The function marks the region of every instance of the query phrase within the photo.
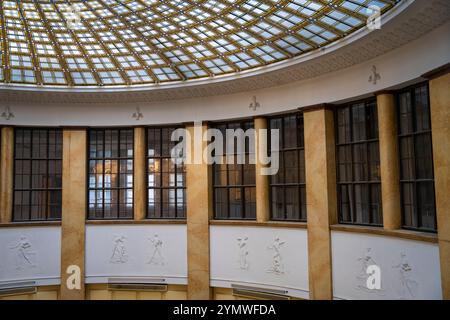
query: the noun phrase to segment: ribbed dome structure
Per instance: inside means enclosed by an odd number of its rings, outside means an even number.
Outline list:
[[[0,38],[1,55],[0,82],[45,86],[121,86],[183,81],[231,74],[264,66],[292,58],[327,45],[344,37],[365,26],[369,16],[375,12],[375,6],[380,9],[382,14],[393,8],[399,0],[314,0],[273,1],[269,0],[208,0],[194,1],[162,0],[97,0],[75,1],[53,0],[7,0],[0,4],[1,27]]]

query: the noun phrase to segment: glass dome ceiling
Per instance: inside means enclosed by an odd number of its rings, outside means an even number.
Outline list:
[[[1,55],[0,82],[52,86],[105,86],[161,83],[219,76],[256,68],[294,57],[327,45],[365,26],[368,18],[373,13],[369,6],[378,6],[383,14],[394,6],[400,0],[293,0],[289,1],[257,0],[160,0],[81,0],[77,1],[59,0],[1,0],[0,11],[1,20],[0,39]]]

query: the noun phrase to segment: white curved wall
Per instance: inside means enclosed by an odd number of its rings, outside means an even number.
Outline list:
[[[52,126],[56,125],[93,126],[162,124],[187,122],[197,120],[219,120],[274,113],[322,103],[331,103],[360,97],[381,90],[403,85],[419,79],[422,74],[448,63],[450,59],[450,42],[448,38],[450,31],[450,21],[435,30],[412,42],[367,62],[319,77],[282,86],[236,94],[195,99],[147,103],[113,104],[115,103],[88,105],[82,104],[10,105],[15,117],[8,121],[0,117],[0,124],[23,125],[43,125]],[[382,78],[375,85],[368,81],[374,64]],[[254,95],[262,106],[255,111],[248,108]],[[132,113],[136,111],[136,107],[140,108],[144,116],[143,120],[137,121],[132,118]]]
[[[23,227],[5,228],[0,231],[0,285],[13,282],[30,281],[35,281],[36,285],[55,285],[60,283],[61,239],[61,229],[58,225],[54,227]]]

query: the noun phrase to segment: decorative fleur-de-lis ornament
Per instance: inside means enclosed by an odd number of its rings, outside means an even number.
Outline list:
[[[15,117],[15,116],[11,111],[9,106],[8,105],[5,109],[5,110],[1,115],[1,117],[7,120],[7,121]]]
[[[142,113],[141,112],[139,107],[137,107],[136,110],[137,111],[132,114],[132,118],[133,118],[137,121],[138,121],[144,117]]]
[[[368,81],[373,83],[375,86],[377,83],[377,81],[381,79],[381,75],[377,72],[377,69],[375,65],[373,65],[372,68],[372,73],[369,77],[369,79]]]
[[[255,110],[260,107],[260,103],[258,102],[257,101],[256,96],[253,96],[253,101],[250,103],[249,108],[253,110],[253,111],[257,111]]]

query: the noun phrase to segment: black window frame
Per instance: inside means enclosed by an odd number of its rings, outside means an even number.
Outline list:
[[[146,170],[145,168],[146,180],[146,210],[145,217],[149,220],[187,220],[187,198],[186,175],[187,175],[185,162],[182,166],[183,186],[178,186],[177,174],[179,165],[173,164],[175,172],[175,186],[163,186],[163,174],[165,173],[169,174],[171,172],[163,172],[163,160],[171,161],[171,155],[163,155],[163,130],[166,129],[170,130],[185,129],[185,127],[180,125],[165,125],[163,126],[151,126],[145,127],[145,162]],[[165,190],[175,190],[175,216],[164,216],[163,200],[164,200],[162,191]],[[149,159],[158,159],[160,162],[160,168],[159,172],[160,184],[159,188],[155,186],[151,187],[149,185]],[[159,142],[160,154],[159,156],[149,156],[148,152],[149,150],[149,130],[153,129],[160,130],[159,134],[160,136]],[[160,190],[159,199],[159,217],[155,216],[150,216],[149,204],[149,191],[150,189]],[[178,190],[183,190],[183,198],[182,215],[178,214],[179,209],[178,202]],[[172,147],[174,146],[179,142],[168,141],[168,145]],[[156,205],[155,207],[155,214],[156,212]]]
[[[275,178],[273,174],[269,178],[269,190],[270,220],[273,221],[302,222],[307,222],[306,189],[306,171],[304,133],[304,114],[301,110],[296,112],[267,117],[267,125],[269,132],[272,128],[272,121],[277,120],[281,121],[279,148],[279,159],[280,163],[279,170],[283,170],[282,175],[283,182],[274,182]],[[298,213],[298,218],[294,219],[287,218],[287,204],[286,189],[291,187],[297,187],[298,189],[297,195],[299,212]],[[297,181],[286,183],[287,169],[285,165],[285,154],[288,152],[296,152],[297,164]],[[285,147],[286,137],[285,119],[296,116],[296,138],[297,142],[295,147]],[[274,189],[276,189],[280,187],[283,191],[283,200],[282,198],[283,214],[284,218],[275,218],[275,214],[273,198]],[[271,134],[268,134],[270,155],[272,153]]]
[[[338,201],[337,201],[338,224],[354,225],[374,227],[383,227],[383,215],[381,183],[379,132],[377,99],[374,97],[350,102],[340,105],[336,105],[334,111],[336,166],[336,189]],[[375,121],[371,121],[366,118],[364,129],[366,133],[366,139],[355,140],[354,135],[353,108],[364,103],[366,114],[369,105],[375,106],[372,115],[376,117]],[[366,192],[367,200],[367,210],[369,218],[369,222],[357,221],[357,204],[355,196],[355,186],[359,185],[364,186],[369,186]],[[351,178],[349,181],[340,181],[340,172],[339,147],[345,147],[350,146],[350,152],[351,160],[350,164]],[[367,165],[366,180],[356,180],[355,175],[355,157],[354,146],[364,145],[366,150],[366,162],[359,162],[362,168]],[[344,108],[349,108],[349,129],[348,133],[350,141],[346,141],[343,143],[339,143],[339,120],[338,111]],[[349,202],[349,221],[343,218],[343,205],[341,190],[343,186],[347,186],[347,193],[352,192],[352,203]],[[371,163],[378,163],[378,180],[371,180]],[[370,155],[370,146],[373,142],[377,145],[377,160],[372,161]],[[378,203],[372,202],[372,186],[378,186],[377,190],[379,201]],[[378,224],[374,218],[372,212],[372,205],[377,205],[379,209]],[[367,135],[370,130],[376,130],[376,138],[367,138]],[[349,164],[348,162],[343,164]]]
[[[135,165],[134,156],[135,154],[134,127],[92,127],[87,129],[87,141],[86,145],[87,151],[86,171],[87,173],[86,177],[87,183],[86,194],[86,219],[93,221],[97,220],[101,221],[108,220],[134,220],[134,201],[135,197],[134,190],[134,179]],[[114,131],[119,131],[119,135],[117,143],[118,157],[105,157],[104,152],[102,157],[98,157],[92,158],[90,154],[91,138],[91,131],[103,132],[103,153],[105,150],[105,132],[109,130]],[[118,187],[112,187],[106,188],[104,187],[105,181],[104,179],[105,175],[105,160],[117,161],[118,165],[117,170],[118,181],[117,183]],[[102,188],[90,188],[90,161],[102,161]],[[117,190],[117,217],[105,217],[105,190]],[[132,167],[132,173],[133,179],[131,188],[125,187],[120,187],[120,161],[127,161],[131,160],[133,164]],[[90,208],[90,190],[102,190],[102,217],[91,217]],[[120,135],[120,131],[131,131],[132,137],[131,139],[133,156],[129,157],[120,157],[120,143],[121,145]],[[131,212],[131,216],[120,217],[120,190],[131,190],[132,194]]]
[[[13,179],[12,212],[12,222],[48,221],[61,221],[62,217],[62,188],[63,152],[63,129],[56,127],[15,127],[13,134]],[[35,219],[32,218],[32,196],[33,192],[46,192],[45,207],[45,218]],[[33,188],[33,161],[45,161],[46,173],[46,186],[42,188]],[[46,157],[34,157],[33,152],[33,131],[46,131]],[[29,172],[26,176],[29,176],[29,188],[18,188],[16,179],[17,167],[17,161],[30,161]],[[30,131],[30,144],[29,157],[18,157],[17,140],[19,130],[22,131]],[[17,192],[29,192],[28,203],[29,210],[27,219],[21,218],[22,219],[17,218],[16,205],[17,196],[16,195]],[[51,161],[59,162],[60,166],[59,170],[60,174],[60,187],[49,187],[49,165]],[[59,133],[60,135],[60,157],[49,157],[50,149],[49,138],[50,132]],[[49,206],[48,204],[51,191],[56,192],[60,192],[60,196],[59,211],[56,215],[56,217],[50,217]],[[58,144],[55,138],[55,151]]]
[[[215,220],[231,220],[252,221],[256,221],[256,168],[255,164],[234,164],[240,166],[240,176],[241,184],[229,185],[230,167],[231,164],[219,164],[213,163],[212,168],[213,218]],[[211,128],[220,130],[220,127],[225,126],[225,129],[239,129],[234,127],[230,128],[230,126],[238,125],[240,129],[246,130],[249,129],[254,129],[254,123],[253,119],[242,119],[238,120],[225,121],[210,123]],[[240,209],[241,211],[240,217],[232,217],[230,213],[230,189],[240,189],[241,201]],[[227,195],[226,200],[227,214],[226,216],[218,216],[216,204],[217,197],[215,192],[219,189],[227,189]],[[226,166],[226,185],[216,185],[216,174],[218,165],[222,165]],[[245,165],[253,166],[253,172],[254,184],[244,184],[245,178]],[[246,202],[246,190],[253,191],[255,202]],[[247,204],[254,206],[254,214],[248,215],[246,210]],[[223,134],[223,139],[224,147],[223,146],[224,157],[226,154],[226,134],[221,130]],[[247,158],[250,154],[246,138],[245,141],[245,157]],[[249,124],[249,128],[245,126]]]
[[[434,173],[433,148],[432,142],[430,144],[430,165],[432,178],[427,178],[417,179],[417,163],[422,163],[417,161],[416,146],[417,148],[417,137],[428,135],[430,143],[432,140],[431,108],[430,99],[430,91],[428,82],[423,82],[402,89],[397,91],[395,95],[396,103],[397,129],[398,149],[399,175],[401,215],[401,228],[407,230],[433,233],[437,233],[437,220],[436,197]],[[434,228],[420,227],[422,215],[418,212],[419,204],[418,190],[417,185],[420,183],[427,183],[431,184],[431,191],[433,195],[432,201],[434,205]],[[418,131],[416,127],[416,121],[417,113],[412,111],[416,109],[416,101],[415,90],[422,88],[426,88],[428,112],[428,124],[429,130]],[[402,152],[402,139],[412,138],[412,163],[413,161],[412,171],[413,177],[410,179],[405,179],[402,177],[403,173],[402,161],[403,157]],[[416,219],[416,226],[407,225],[405,221],[405,207],[404,184],[413,184],[413,208]],[[410,94],[411,119],[409,119],[413,131],[406,133],[402,133],[401,122],[401,95],[406,93]]]

